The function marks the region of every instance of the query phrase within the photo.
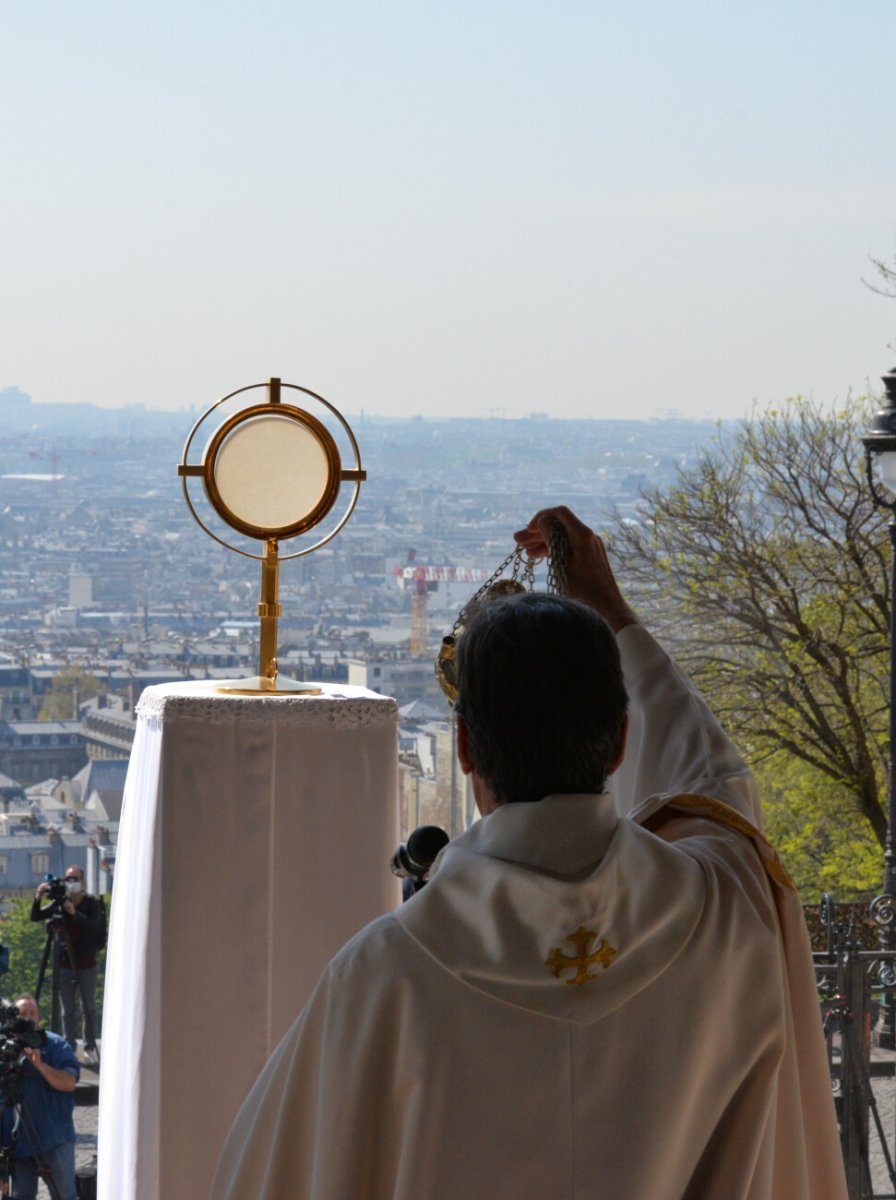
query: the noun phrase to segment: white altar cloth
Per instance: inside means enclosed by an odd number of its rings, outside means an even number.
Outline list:
[[[207,1195],[221,1146],[240,1104],[267,1058],[299,1012],[328,960],[361,926],[398,904],[401,892],[387,865],[397,843],[397,711],[394,701],[360,688],[324,685],[324,696],[299,698],[232,697],[215,694],[212,684],[196,683],[146,688],[137,707],[139,720],[128,772],[118,846],[105,987],[98,1139],[98,1200],[199,1200]]]

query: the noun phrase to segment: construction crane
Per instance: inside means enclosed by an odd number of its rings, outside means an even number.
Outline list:
[[[428,584],[425,567],[418,566],[413,569],[412,580],[411,605],[411,623],[410,656],[414,658],[422,657],[426,654],[428,631]]]
[[[477,584],[485,581],[488,573],[480,568],[467,568],[447,566],[424,565],[416,562],[416,552],[412,549],[408,554],[408,561],[404,567],[396,566],[394,571],[398,587],[411,593],[411,623],[410,656],[414,658],[426,657],[429,630],[428,613],[428,598],[430,593],[436,591],[441,583],[459,582]]]

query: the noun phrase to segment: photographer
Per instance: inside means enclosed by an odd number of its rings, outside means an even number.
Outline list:
[[[59,989],[63,1013],[63,1033],[74,1050],[77,1042],[77,1024],[76,1005],[79,981],[83,1007],[84,1061],[94,1066],[99,1062],[96,1044],[96,1002],[97,954],[104,944],[104,913],[102,901],[84,891],[84,873],[80,866],[72,865],[65,872],[65,899],[52,893],[59,883],[43,882],[37,887],[31,911],[31,920],[48,921],[53,934],[59,941]],[[42,908],[42,899],[50,893],[53,903]],[[69,954],[69,948],[63,933],[67,935],[74,958],[72,963]]]
[[[47,1031],[44,1049],[23,1047],[21,1053],[21,1115],[13,1128],[10,1109],[4,1109],[3,1130],[5,1144],[11,1136],[15,1154],[13,1169],[14,1196],[23,1200],[34,1200],[37,1194],[38,1170],[48,1168],[56,1189],[50,1193],[62,1200],[76,1200],[74,1105],[74,1091],[81,1072],[74,1052],[63,1038]],[[15,1002],[21,1017],[39,1027],[40,1019],[37,1003],[30,994],[22,994]]]

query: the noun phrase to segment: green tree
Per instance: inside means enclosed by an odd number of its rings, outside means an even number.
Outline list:
[[[13,999],[22,992],[35,992],[46,936],[46,925],[30,921],[32,896],[13,899],[0,926],[0,941],[9,948],[10,971],[0,978],[0,990],[5,998]],[[50,982],[48,969],[48,977],[42,992],[43,999],[48,999]],[[42,1004],[42,1014],[46,1024],[49,1019],[49,1008]]]
[[[73,666],[60,671],[53,680],[48,694],[38,714],[38,720],[65,720],[77,717],[75,710],[75,696],[76,690],[82,702],[98,695],[99,683],[95,677],[79,667]]]
[[[841,901],[867,899],[881,890],[881,856],[879,843],[868,823],[842,795],[842,790],[828,778],[796,759],[779,756],[774,764],[760,763],[756,770],[758,784],[763,801],[766,834],[781,855],[804,903],[817,903],[825,892],[831,892]]]
[[[24,992],[35,993],[47,936],[47,925],[43,922],[32,922],[30,918],[33,897],[29,895],[11,900],[6,914],[0,921],[0,941],[9,948],[10,969],[8,973],[0,977],[0,992],[5,999],[12,999]],[[51,1028],[52,978],[52,959],[49,959],[41,990],[40,1004],[43,1026]],[[97,1020],[101,1030],[102,1020],[102,1002],[104,983],[105,949],[98,954],[97,991]],[[106,896],[107,918],[110,900]],[[61,1028],[55,1031],[62,1033]]]
[[[815,784],[814,821],[847,813],[882,846],[887,825],[883,805],[887,742],[890,549],[884,520],[871,501],[859,436],[868,416],[863,402],[850,400],[836,413],[807,400],[793,398],[780,408],[755,414],[732,433],[720,428],[715,440],[669,489],[647,491],[638,523],[620,521],[611,539],[637,600],[703,690],[748,761],[768,779],[795,758]],[[803,785],[786,795],[806,794]]]

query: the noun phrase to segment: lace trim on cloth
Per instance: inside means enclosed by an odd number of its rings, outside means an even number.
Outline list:
[[[776,850],[750,822],[732,807],[721,801],[704,795],[683,793],[670,797],[665,804],[644,821],[647,827],[654,827],[662,822],[658,819],[670,809],[683,809],[690,813],[716,821],[751,839],[756,847],[765,871],[774,882],[792,891],[796,890]]]
[[[305,725],[359,727],[398,723],[398,709],[395,700],[389,697],[353,696],[341,694],[337,687],[328,695],[300,697],[242,697],[210,694],[207,690],[193,696],[186,693],[173,694],[163,685],[145,689],[135,709],[137,716],[143,720],[153,722],[187,718],[207,723],[224,723],[239,720],[268,721],[288,711],[290,721]]]

